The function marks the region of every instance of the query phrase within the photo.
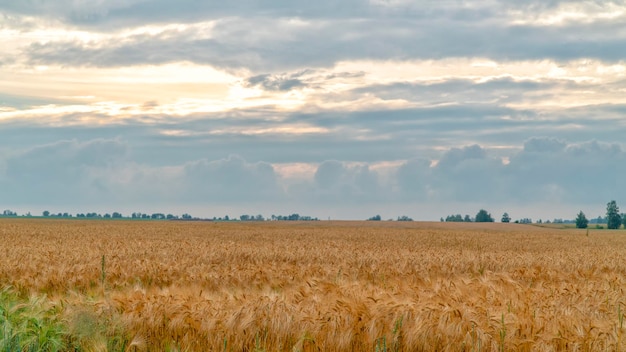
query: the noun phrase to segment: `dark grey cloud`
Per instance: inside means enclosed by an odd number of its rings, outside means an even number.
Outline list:
[[[104,27],[141,25],[146,23],[183,22],[238,16],[296,17],[307,18],[365,18],[375,16],[402,18],[419,18],[448,17],[461,21],[478,21],[505,15],[510,11],[523,11],[531,17],[556,8],[562,4],[589,4],[588,0],[542,1],[476,1],[469,3],[461,0],[406,2],[393,4],[385,1],[348,0],[339,2],[326,0],[313,3],[302,0],[293,1],[245,0],[236,2],[183,0],[174,2],[166,0],[84,1],[61,0],[55,1],[20,1],[2,0],[0,4],[0,9],[8,13],[45,16],[62,20],[75,25]],[[595,2],[597,5],[624,4],[620,1]]]
[[[527,139],[538,134],[551,136],[559,140],[575,143],[601,137],[603,141],[621,142],[626,131],[626,124],[621,117],[626,109],[618,105],[598,105],[553,111],[520,110],[489,104],[467,104],[407,109],[359,111],[354,112],[322,111],[315,113],[290,113],[278,112],[273,109],[254,109],[217,113],[192,114],[183,118],[158,115],[150,115],[97,126],[84,125],[80,120],[85,114],[68,115],[52,122],[46,119],[8,120],[0,122],[0,151],[24,150],[40,144],[53,144],[60,140],[77,140],[81,143],[96,139],[122,139],[129,147],[129,157],[139,162],[157,166],[169,166],[203,159],[216,160],[229,154],[240,155],[250,162],[266,161],[271,163],[304,162],[320,163],[327,160],[362,162],[366,163],[415,158],[417,154],[430,159],[440,159],[438,149],[477,144],[489,149],[495,146],[503,148],[489,151],[507,157],[511,150],[522,146]],[[302,125],[325,129],[325,133],[293,134],[270,132],[262,134],[247,134],[241,131],[259,130],[278,131],[282,128]],[[547,142],[527,142],[527,148],[547,148],[538,144]],[[163,134],[175,131],[179,134]]]
[[[430,196],[429,192],[433,190],[430,186],[433,180],[431,161],[425,158],[415,158],[409,160],[404,163],[397,169],[395,177],[397,183],[397,187],[396,191],[399,195],[401,200],[408,201],[416,199],[425,200]]]
[[[626,192],[620,189],[618,176],[626,171],[626,154],[620,145],[594,141],[579,143],[565,144],[552,138],[536,137],[528,140],[520,151],[511,153],[509,163],[503,163],[499,158],[495,158],[481,147],[476,145],[463,148],[453,148],[444,154],[439,164],[430,168],[423,162],[409,161],[398,169],[398,181],[404,191],[415,192],[418,199],[436,201],[442,200],[467,202],[528,204],[545,202],[578,204],[585,203],[600,203],[609,199],[626,199]]]
[[[183,170],[184,183],[187,185],[185,198],[197,201],[203,201],[212,203],[219,202],[247,201],[275,200],[283,199],[283,194],[277,182],[277,177],[272,166],[264,162],[249,163],[239,156],[231,156],[225,159],[210,161],[205,159],[185,164]]]
[[[271,91],[288,91],[295,88],[305,87],[306,85],[300,78],[302,75],[302,73],[295,73],[297,74],[285,75],[279,75],[265,74],[253,76],[248,78],[245,82],[248,87],[260,86],[266,90]]]
[[[383,208],[416,203],[495,204],[530,205],[543,202],[569,204],[602,204],[611,199],[626,200],[626,193],[618,177],[626,172],[626,152],[621,144],[592,141],[572,143],[548,137],[533,137],[509,155],[509,162],[505,163],[490,150],[477,145],[449,149],[442,154],[437,163],[418,155],[396,167],[374,168],[374,164],[331,160],[323,161],[303,180],[278,175],[273,165],[262,161],[252,162],[238,156],[182,161],[172,166],[159,166],[133,159],[133,147],[123,140],[63,141],[0,154],[0,183],[4,203],[18,206],[61,207],[70,205],[74,207],[141,207],[147,204],[193,204],[208,208],[222,205],[263,204],[264,209],[274,206],[279,208],[286,204],[322,207],[357,206],[374,214]]]
[[[325,161],[319,165],[310,183],[298,184],[287,191],[290,197],[322,204],[346,204],[360,203],[388,205],[406,203],[508,204],[518,206],[530,206],[534,204],[601,204],[611,199],[626,199],[626,191],[619,187],[619,176],[626,171],[626,153],[621,145],[594,141],[578,143],[564,143],[563,148],[555,148],[556,139],[545,137],[532,137],[518,150],[509,153],[508,163],[480,145],[472,145],[461,148],[452,148],[444,152],[437,164],[426,158],[415,157],[394,168],[390,178],[384,178],[379,171],[372,171],[367,164],[356,166],[341,161]],[[367,182],[359,182],[361,175],[366,175]]]
[[[78,2],[70,0],[63,0],[52,2],[16,1],[4,0],[0,2],[0,9],[12,13],[46,16],[61,19],[71,24],[86,26],[98,26],[102,27],[108,25],[129,26],[150,23],[160,23],[174,21],[185,22],[237,16],[250,16],[319,18],[352,17],[364,17],[379,9],[366,0],[348,0],[340,2],[325,0],[312,3],[302,0],[292,1],[248,0],[233,2],[182,0],[175,2],[164,0],[138,0],[122,1]],[[387,11],[386,14],[393,14],[395,11]],[[402,10],[394,13],[403,14]],[[426,6],[427,10],[433,6]]]
[[[128,144],[122,141],[98,139],[85,142],[70,140],[0,154],[0,185],[3,190],[3,201],[18,205],[24,204],[47,205],[91,205],[106,204],[113,205],[144,204],[151,201],[165,203],[169,201],[211,204],[245,201],[256,202],[270,199],[276,200],[282,197],[275,172],[270,164],[262,162],[250,163],[237,156],[214,160],[201,159],[190,162],[181,162],[173,166],[155,166],[132,160]]]
[[[246,68],[258,73],[280,72],[285,70],[330,67],[339,61],[361,59],[389,60],[432,59],[472,57],[486,57],[498,60],[535,60],[552,59],[558,61],[586,58],[594,58],[609,62],[621,61],[626,55],[626,35],[620,22],[592,23],[572,23],[559,26],[541,27],[530,25],[512,25],[496,17],[483,21],[459,19],[444,13],[439,17],[401,18],[376,15],[351,18],[304,18],[301,23],[294,22],[292,17],[265,16],[261,15],[225,17],[218,20],[208,36],[199,29],[192,28],[180,31],[168,31],[154,35],[137,35],[122,41],[115,39],[99,43],[87,43],[63,40],[32,44],[24,51],[32,64],[52,64],[107,67],[146,64],[159,64],[177,61],[189,61],[227,69]]]
[[[626,160],[626,154],[620,145],[612,143],[606,143],[594,141],[570,144],[562,147],[551,138],[529,139],[522,152],[511,157],[511,162],[508,166],[513,184],[519,193],[519,197],[532,201],[533,195],[542,194],[563,201],[601,201],[605,199],[623,198],[626,193],[620,190],[618,175],[623,174]],[[538,149],[536,145],[544,145]]]
[[[368,164],[354,164],[333,160],[328,160],[319,164],[315,172],[312,176],[312,180],[288,185],[287,190],[288,199],[292,201],[307,202],[318,204],[352,204],[365,202],[376,203],[388,198],[391,188],[383,183],[379,174],[371,170]]]
[[[3,161],[4,169],[0,177],[5,196],[14,202],[32,202],[47,201],[57,203],[62,203],[67,200],[73,201],[84,197],[88,198],[95,194],[103,196],[103,200],[108,199],[109,190],[102,177],[98,177],[101,170],[114,170],[121,166],[127,155],[128,146],[121,141],[97,139],[85,142],[79,142],[75,140],[61,141],[51,144],[36,146],[8,154]]]
[[[566,142],[553,138],[542,138],[534,137],[527,140],[524,144],[524,152],[529,153],[557,152],[563,151],[567,145]]]

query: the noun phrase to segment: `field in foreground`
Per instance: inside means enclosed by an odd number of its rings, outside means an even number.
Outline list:
[[[4,328],[3,346],[41,338],[43,328],[16,341],[7,338],[7,325],[16,334],[30,325],[29,320],[38,318],[49,339],[31,344],[41,350],[47,340],[51,349],[70,350],[285,351],[363,351],[622,350],[626,348],[624,313],[626,309],[626,232],[602,230],[545,229],[526,225],[369,222],[264,223],[211,223],[2,219],[0,223],[0,238],[3,254],[0,258],[0,286],[7,287],[0,292],[0,322]]]

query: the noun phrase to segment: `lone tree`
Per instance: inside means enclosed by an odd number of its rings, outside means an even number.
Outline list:
[[[491,215],[490,213],[483,209],[481,209],[477,214],[475,218],[475,222],[494,222],[494,220]]]
[[[575,220],[576,224],[576,228],[578,228],[583,229],[588,227],[588,224],[589,222],[585,215],[582,211],[580,211],[577,216]]]
[[[607,213],[606,211],[607,219],[607,228],[610,229],[618,229],[621,225],[622,221],[622,217],[619,213],[619,208],[617,205],[615,200],[613,200],[608,203],[607,204]]]
[[[502,215],[501,222],[504,223],[508,223],[512,220],[511,219],[508,213],[506,212]]]

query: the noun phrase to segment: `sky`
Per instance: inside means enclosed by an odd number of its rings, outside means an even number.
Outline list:
[[[626,98],[626,5],[625,1],[493,0],[344,0],[340,1],[266,0],[217,1],[209,0],[0,0],[0,207],[21,212],[167,212],[205,217],[247,214],[296,214],[335,219],[364,219],[379,213],[384,219],[406,215],[417,220],[435,220],[456,213],[474,215],[483,207],[498,220],[505,211],[513,218],[573,219],[580,209],[589,217],[604,215],[607,201],[626,204]]]

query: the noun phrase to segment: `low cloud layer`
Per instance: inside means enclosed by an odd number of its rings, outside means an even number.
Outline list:
[[[609,199],[624,199],[626,193],[619,184],[617,175],[626,173],[626,152],[621,145],[593,141],[575,143],[537,136],[526,141],[522,148],[513,152],[505,159],[495,156],[488,150],[478,145],[450,149],[442,152],[438,161],[417,157],[393,164],[367,163],[352,163],[330,160],[313,164],[306,173],[277,172],[276,168],[283,169],[284,164],[275,165],[265,162],[251,162],[240,156],[229,156],[215,160],[201,159],[169,166],[156,166],[137,162],[128,156],[134,154],[125,142],[119,140],[65,141],[12,152],[0,159],[0,186],[4,189],[3,200],[7,204],[61,207],[71,203],[87,209],[107,204],[111,208],[136,209],[148,199],[156,204],[170,204],[169,209],[179,209],[189,204],[205,206],[209,217],[212,209],[235,204],[245,204],[260,211],[273,212],[283,203],[292,204],[295,209],[314,206],[320,209],[339,206],[348,207],[358,204],[358,210],[350,215],[355,218],[385,211],[387,206],[398,208],[414,203],[431,204],[457,203],[520,207],[540,203],[597,203],[598,210]],[[563,216],[545,208],[546,216]],[[326,216],[322,210],[315,215]],[[416,218],[421,215],[408,213]]]

